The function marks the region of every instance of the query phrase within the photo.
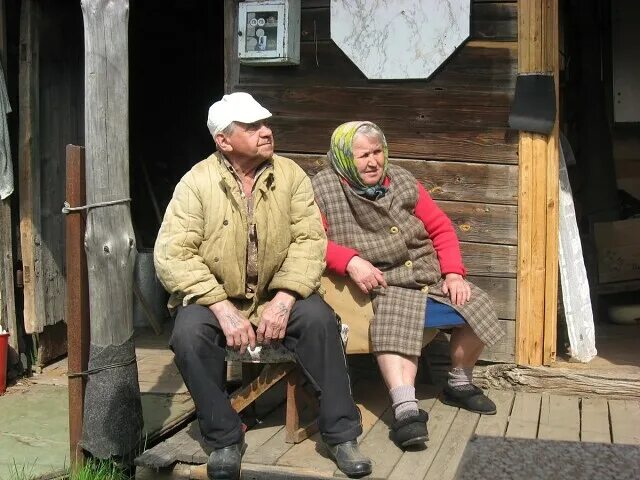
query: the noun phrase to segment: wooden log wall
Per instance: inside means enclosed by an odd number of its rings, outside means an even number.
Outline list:
[[[393,81],[369,81],[329,37],[330,0],[302,0],[301,31],[301,64],[293,67],[255,67],[238,65],[236,51],[235,1],[226,0],[225,74],[227,91],[248,91],[273,113],[272,124],[277,151],[297,160],[311,176],[324,166],[324,158],[333,129],[345,121],[357,119],[374,121],[384,130],[393,162],[408,169],[422,182],[456,226],[470,278],[492,296],[507,332],[501,343],[485,353],[485,360],[513,361],[515,342],[518,176],[518,133],[508,130],[507,123],[517,69],[517,1],[472,1],[471,39],[428,80]]]

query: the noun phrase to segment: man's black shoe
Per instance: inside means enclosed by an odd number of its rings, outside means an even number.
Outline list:
[[[356,439],[334,445],[326,445],[331,458],[335,461],[339,469],[346,475],[350,477],[360,477],[371,474],[372,468],[372,464],[371,460],[363,455],[359,450]]]
[[[207,475],[209,480],[240,480],[240,474],[242,453],[244,441],[222,448],[213,450],[209,456],[207,463]]]

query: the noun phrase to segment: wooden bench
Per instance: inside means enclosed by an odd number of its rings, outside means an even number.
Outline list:
[[[231,395],[231,405],[237,412],[241,412],[263,394],[282,380],[286,380],[286,443],[299,443],[318,431],[316,420],[306,425],[300,426],[300,413],[303,406],[317,408],[317,400],[307,392],[301,384],[302,374],[293,354],[280,345],[257,347],[252,351],[248,350],[243,354],[231,349],[227,349],[227,360],[251,364],[264,364],[261,374]],[[321,291],[326,301],[336,312],[341,320],[342,339],[346,346],[346,354],[362,354],[371,352],[369,333],[369,326],[373,316],[373,310],[370,298],[357,288],[347,277],[325,274],[322,279]],[[424,329],[423,345],[429,343],[437,333],[437,329]],[[246,371],[243,367],[243,377]]]
[[[243,362],[243,366],[247,364],[262,364],[263,368],[257,377],[231,395],[231,405],[238,413],[245,409],[271,388],[282,380],[286,381],[286,418],[285,423],[287,443],[299,443],[313,434],[319,429],[315,420],[305,426],[300,426],[300,412],[304,404],[312,408],[317,408],[317,401],[304,388],[301,383],[301,372],[292,353],[280,345],[274,346],[258,346],[252,351],[248,350],[242,355],[238,351],[227,349],[227,361]],[[243,368],[243,379],[246,381],[248,369]]]

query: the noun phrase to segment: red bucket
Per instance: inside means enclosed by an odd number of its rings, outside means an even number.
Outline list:
[[[0,395],[4,394],[6,387],[7,361],[8,351],[8,345],[9,333],[0,333]]]

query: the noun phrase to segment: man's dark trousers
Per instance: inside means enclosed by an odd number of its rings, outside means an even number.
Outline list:
[[[302,369],[318,393],[320,402],[319,428],[325,442],[332,445],[355,439],[362,433],[360,414],[352,399],[346,361],[335,314],[319,295],[314,294],[305,299],[296,301],[291,311],[283,344],[288,349],[294,353]],[[175,354],[175,361],[195,404],[201,433],[207,446],[216,449],[240,442],[243,438],[240,417],[231,407],[228,397],[224,391],[226,376],[225,353],[225,337],[217,320],[209,308],[197,304],[178,308],[170,345]]]

